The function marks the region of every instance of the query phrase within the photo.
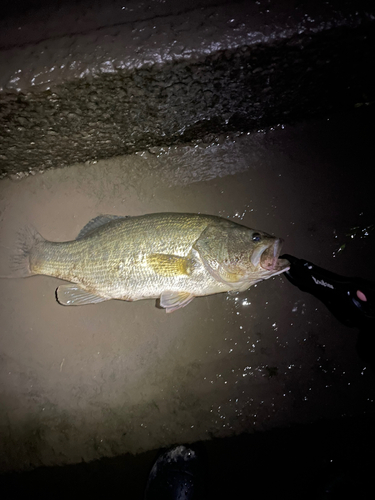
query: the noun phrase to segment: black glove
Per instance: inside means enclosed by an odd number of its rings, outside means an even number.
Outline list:
[[[307,261],[299,259],[285,253],[281,258],[286,259],[291,263],[291,267],[285,274],[289,281],[303,291],[309,292],[323,302],[337,319],[347,326],[357,327],[361,330],[371,330],[371,334],[374,328],[375,308],[375,284],[360,278],[350,278],[341,276],[325,270]]]

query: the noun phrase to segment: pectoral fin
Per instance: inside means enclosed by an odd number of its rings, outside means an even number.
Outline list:
[[[169,313],[184,307],[192,301],[196,297],[188,292],[178,292],[166,291],[161,294],[160,301],[160,306],[166,309],[166,312]]]
[[[85,305],[93,303],[98,303],[109,299],[93,294],[82,289],[79,285],[75,284],[69,285],[63,285],[58,287],[56,291],[56,298],[58,302],[62,305],[66,306],[70,306]]]
[[[162,254],[152,254],[147,257],[147,265],[156,273],[160,276],[166,277],[170,277],[190,274],[193,264],[192,260],[190,258],[182,257],[174,255]]]

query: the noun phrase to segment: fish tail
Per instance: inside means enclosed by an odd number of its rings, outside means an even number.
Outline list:
[[[31,276],[37,273],[32,272],[31,263],[31,258],[37,244],[46,240],[31,226],[27,226],[18,233],[18,241],[15,254],[12,257],[10,266],[11,270],[10,278],[21,278]]]

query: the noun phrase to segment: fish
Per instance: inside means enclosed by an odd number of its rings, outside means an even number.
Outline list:
[[[103,215],[96,217],[86,224],[75,240],[63,242],[47,241],[33,227],[28,227],[22,235],[18,249],[13,257],[14,277],[27,277],[35,275],[52,276],[70,282],[56,288],[56,299],[62,306],[74,306],[99,303],[113,299],[132,301],[147,299],[157,299],[157,305],[170,313],[186,306],[196,297],[226,292],[232,293],[243,292],[256,283],[287,271],[291,264],[285,259],[279,258],[283,240],[217,216],[191,213],[155,213],[136,216]]]

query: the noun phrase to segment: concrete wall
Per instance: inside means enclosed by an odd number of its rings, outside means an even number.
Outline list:
[[[140,151],[153,146],[168,145],[200,139],[208,134],[236,130],[251,130],[369,102],[375,99],[375,52],[374,7],[368,7],[366,2],[276,2],[218,2],[199,0],[180,4],[173,1],[113,2],[53,2],[8,2],[0,28],[0,175],[19,174]]]

